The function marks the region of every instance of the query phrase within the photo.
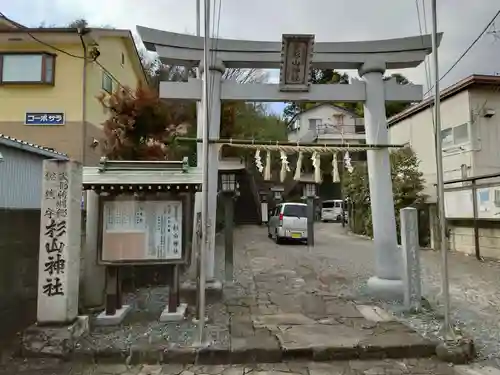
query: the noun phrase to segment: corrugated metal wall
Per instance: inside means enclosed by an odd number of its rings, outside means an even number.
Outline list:
[[[41,195],[42,185],[43,163],[44,157],[14,148],[0,145],[0,153],[3,155],[4,161],[0,163],[0,208],[25,209],[39,209],[41,206]]]

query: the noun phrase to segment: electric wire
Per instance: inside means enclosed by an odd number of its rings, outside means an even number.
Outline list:
[[[417,13],[418,22],[419,26],[419,30],[423,45],[423,36],[425,32],[426,36],[428,34],[427,29],[427,25],[425,5],[425,0],[421,0],[422,8],[423,21],[424,27],[422,27],[422,22],[419,4],[419,0],[415,0],[415,2]],[[427,87],[431,87],[431,80],[430,69],[429,65],[428,56],[426,56],[424,60],[424,65],[426,77],[426,81]]]
[[[491,20],[476,38],[460,56],[444,74],[439,78],[439,82],[449,74],[460,62],[475,45],[488,30],[493,23],[494,23],[496,19],[500,14],[500,8],[495,15]],[[424,94],[424,96],[426,95],[433,90],[434,86],[433,86]]]

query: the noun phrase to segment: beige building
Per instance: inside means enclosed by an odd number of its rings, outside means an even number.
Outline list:
[[[110,93],[122,86],[134,89],[139,81],[146,82],[146,77],[131,32],[127,30],[89,28],[82,30],[71,28],[28,28],[4,18],[0,18],[0,134],[30,142],[68,154],[72,158],[80,161],[84,159],[86,165],[96,164],[100,156],[100,148],[98,142],[102,136],[102,124],[108,115],[96,98],[102,93]]]
[[[500,173],[500,95],[500,76],[472,75],[447,88],[441,92],[441,127],[440,134],[442,141],[444,180],[447,181]],[[500,184],[498,177],[477,181],[476,206],[474,215],[473,195],[469,182],[446,186],[445,203],[450,232],[450,245],[452,249],[471,254],[476,251],[472,217],[477,216],[479,225],[479,250],[482,256],[500,258],[500,217],[491,211],[499,202],[495,203],[495,195],[500,196],[493,191],[486,193],[484,189],[491,189]],[[436,159],[434,147],[433,98],[429,98],[388,120],[390,142],[394,144],[410,144],[421,162],[420,167],[426,181],[426,190],[430,202],[436,202]]]

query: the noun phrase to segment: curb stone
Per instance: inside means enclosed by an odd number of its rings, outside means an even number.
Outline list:
[[[274,348],[241,347],[235,350],[227,347],[212,347],[200,349],[186,348],[133,348],[129,351],[111,350],[83,351],[76,350],[72,355],[67,358],[78,362],[134,365],[141,364],[195,364],[212,365],[235,364],[268,363],[276,363],[293,360],[304,361],[314,361],[318,362],[327,361],[366,360],[412,358],[426,358],[434,356],[436,352],[436,343],[430,342],[397,346],[393,345],[386,346],[378,344],[372,345],[361,345],[350,347],[308,347],[284,350],[278,346]]]

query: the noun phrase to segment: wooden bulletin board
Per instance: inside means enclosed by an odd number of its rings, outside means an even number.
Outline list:
[[[132,265],[159,264],[177,264],[185,262],[185,248],[186,216],[185,195],[168,195],[159,197],[155,195],[138,198],[131,194],[124,194],[113,197],[101,197],[99,215],[100,219],[99,226],[99,263],[106,265],[128,264]]]

